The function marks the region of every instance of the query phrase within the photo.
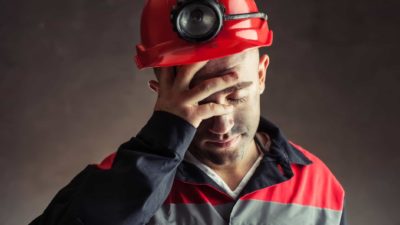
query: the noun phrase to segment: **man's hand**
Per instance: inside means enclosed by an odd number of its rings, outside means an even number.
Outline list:
[[[233,106],[214,103],[199,104],[199,102],[211,95],[219,91],[221,91],[238,83],[238,78],[236,74],[230,74],[206,80],[203,81],[191,88],[189,86],[191,81],[194,76],[208,61],[198,63],[180,67],[176,70],[176,75],[173,67],[167,68],[160,68],[159,82],[152,80],[149,83],[150,87],[158,93],[158,97],[155,107],[155,111],[163,111],[171,113],[184,119],[195,127],[197,128],[203,119],[204,120],[216,116],[227,114],[233,112]]]

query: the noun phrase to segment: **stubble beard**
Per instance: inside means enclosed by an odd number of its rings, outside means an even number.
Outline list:
[[[204,161],[208,161],[216,165],[221,166],[231,164],[241,160],[243,158],[246,151],[249,147],[250,139],[248,133],[243,133],[245,134],[240,134],[240,140],[236,148],[230,149],[215,149],[204,147],[198,145],[192,146],[188,149],[196,158],[204,163]]]

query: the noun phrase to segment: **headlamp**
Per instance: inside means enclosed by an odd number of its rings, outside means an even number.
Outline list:
[[[235,14],[225,15],[225,7],[216,0],[177,0],[177,3],[171,11],[171,20],[173,24],[174,31],[178,33],[179,37],[190,42],[200,43],[201,42],[206,42],[216,37],[221,30],[223,26],[224,21],[231,20],[254,18],[260,18],[266,20],[268,16],[264,13],[259,12],[253,13]]]

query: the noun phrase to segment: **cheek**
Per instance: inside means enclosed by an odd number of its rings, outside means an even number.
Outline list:
[[[234,120],[235,124],[233,129],[244,132],[248,133],[252,133],[258,126],[259,117],[260,115],[259,111],[259,107],[254,105],[250,105],[250,106],[243,107],[242,109],[235,112],[234,116]]]
[[[249,96],[249,98],[247,102],[238,107],[234,114],[235,127],[236,126],[246,126],[248,131],[250,133],[257,129],[260,115],[260,98],[258,94],[253,94],[253,96]]]
[[[249,116],[259,115],[260,111],[260,94],[255,90],[248,93],[246,102],[243,103],[236,106],[236,111],[235,113],[241,114],[245,114]]]

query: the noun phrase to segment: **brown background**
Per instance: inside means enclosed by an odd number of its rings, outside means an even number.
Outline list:
[[[138,71],[133,64],[134,46],[139,40],[139,19],[144,0],[72,0],[64,1],[42,0],[0,0],[0,165],[0,223],[6,225],[26,224],[42,212],[56,192],[87,164],[99,161],[136,133],[151,115],[154,97],[145,84],[151,76],[151,70]],[[269,13],[271,27],[275,33],[274,46],[267,50],[271,58],[267,90],[262,99],[262,113],[281,127],[289,138],[309,149],[325,161],[347,190],[348,217],[351,224],[399,225],[399,182],[397,173],[400,156],[398,144],[400,82],[399,49],[399,0],[308,0],[300,1],[278,0],[259,1],[261,8]]]

